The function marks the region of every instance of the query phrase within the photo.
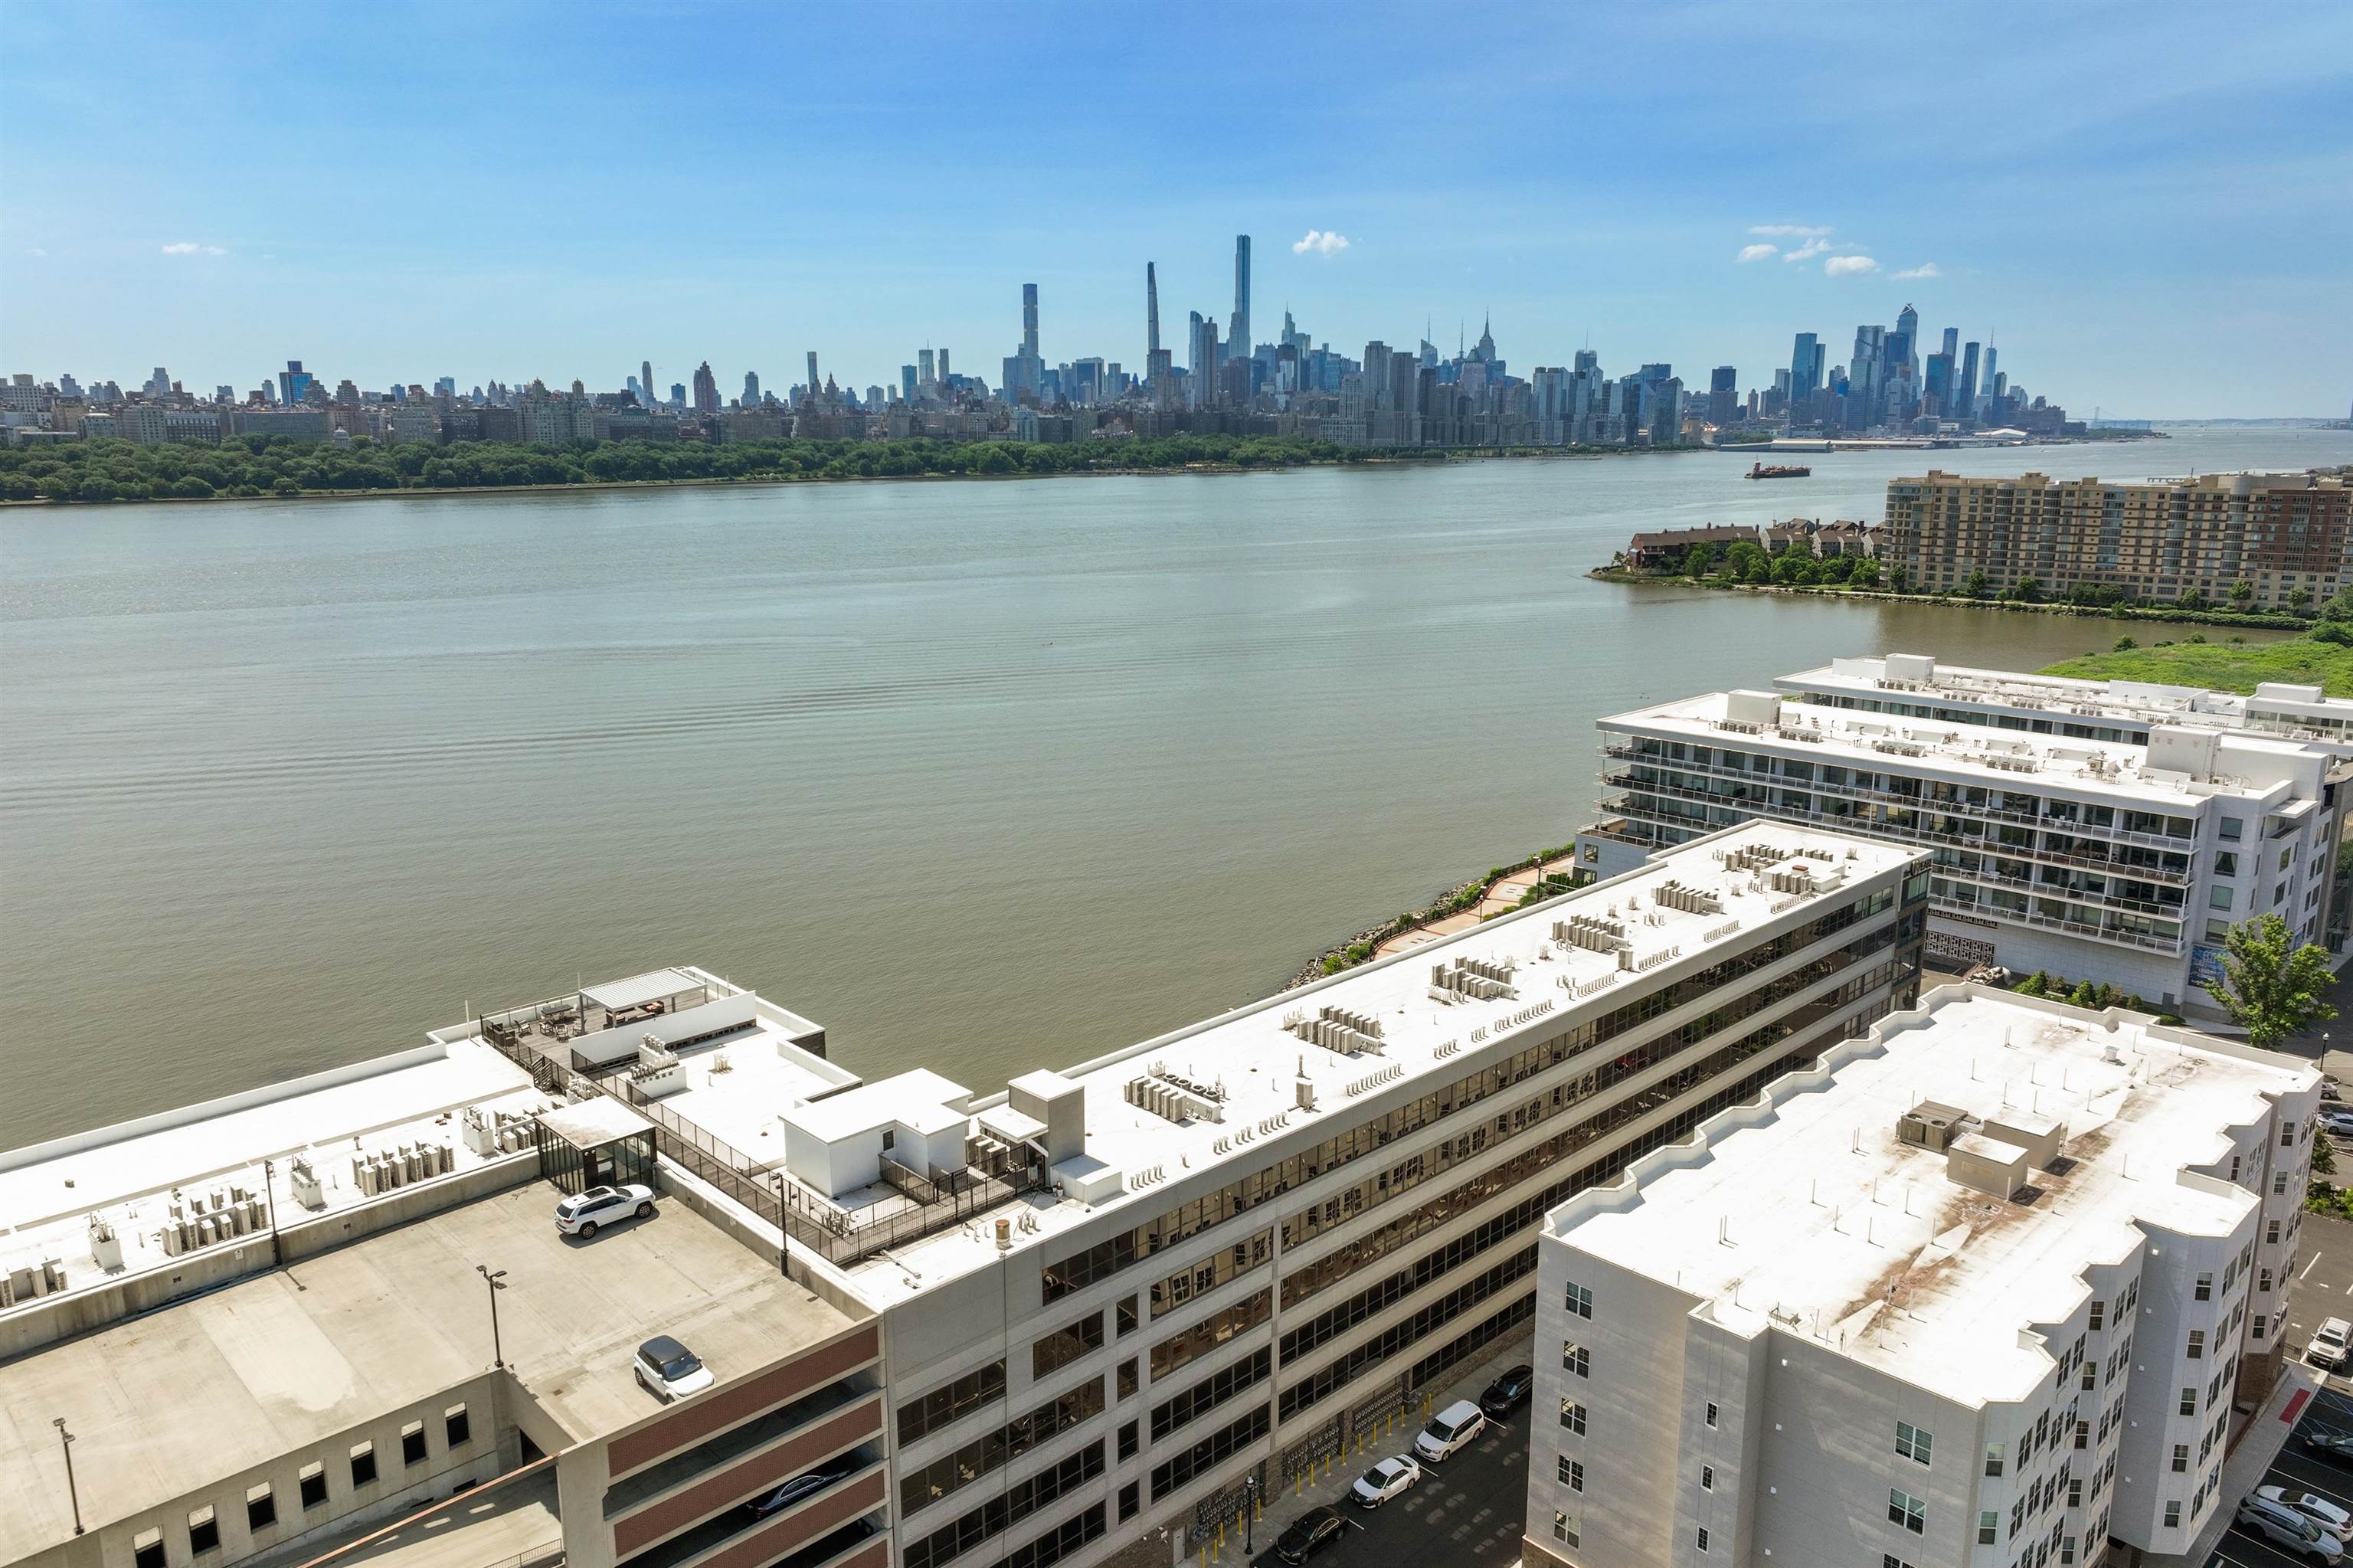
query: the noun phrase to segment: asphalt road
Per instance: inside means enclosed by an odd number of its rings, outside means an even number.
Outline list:
[[[1422,1480],[1402,1496],[1373,1510],[1361,1510],[1345,1499],[1356,1478],[1379,1458],[1404,1452],[1418,1426],[1403,1427],[1385,1449],[1335,1475],[1313,1499],[1338,1507],[1350,1524],[1338,1545],[1312,1560],[1312,1568],[1395,1568],[1437,1563],[1506,1565],[1517,1563],[1525,1521],[1526,1486],[1525,1473],[1528,1413],[1525,1406],[1504,1422],[1492,1422],[1480,1440],[1439,1466],[1425,1466]],[[1253,1568],[1280,1568],[1269,1538],[1261,1536]]]

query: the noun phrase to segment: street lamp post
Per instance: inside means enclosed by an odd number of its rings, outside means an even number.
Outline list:
[[[1254,1471],[1245,1478],[1245,1552],[1247,1557],[1254,1552],[1254,1524],[1258,1487],[1258,1478]]]
[[[497,1304],[497,1294],[508,1287],[501,1283],[506,1274],[504,1270],[492,1271],[483,1265],[477,1265],[477,1271],[484,1277],[490,1292],[491,1319],[493,1336],[494,1367],[498,1370],[505,1370],[500,1336]]]
[[[78,1537],[85,1532],[79,1510],[78,1493],[71,1457],[71,1445],[76,1439],[67,1427],[65,1417],[60,1416],[53,1419],[53,1425],[59,1433],[74,1524],[74,1532]]]

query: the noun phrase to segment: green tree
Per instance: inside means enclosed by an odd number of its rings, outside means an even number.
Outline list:
[[[2285,597],[2285,602],[2290,610],[2298,614],[2305,614],[2311,602],[2312,595],[2308,588],[2300,585],[2291,588]]]
[[[2118,637],[2113,646],[2113,651],[2118,652],[2127,652],[2136,649],[2138,645],[2135,639],[2128,635]]]
[[[2030,576],[2017,579],[2004,596],[2012,601],[2029,603],[2041,602],[2044,595],[2039,578]]]
[[[2178,608],[2186,610],[2198,611],[2207,609],[2210,602],[2202,590],[2193,588],[2179,595],[2177,600]]]
[[[2221,979],[2206,986],[2232,1021],[2246,1030],[2250,1044],[2267,1050],[2314,1023],[2335,1018],[2337,1011],[2326,1000],[2332,980],[2325,950],[2314,943],[2295,948],[2287,923],[2274,913],[2235,924],[2226,933]]]
[[[1893,567],[1889,574],[1887,586],[1891,592],[1901,595],[1909,593],[1912,588],[1909,571],[1906,566],[1899,563]]]
[[[1990,598],[1992,591],[1990,579],[1986,572],[1978,568],[1969,574],[1963,587],[1963,592],[1967,598],[1982,600]]]
[[[2234,582],[2229,591],[2229,599],[2233,609],[2244,610],[2252,607],[2256,592],[2255,586],[2251,579],[2241,578]]]

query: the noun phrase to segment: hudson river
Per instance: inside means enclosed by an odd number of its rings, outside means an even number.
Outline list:
[[[1323,947],[1493,863],[1568,841],[1594,800],[1599,715],[1889,648],[2026,669],[2109,644],[2120,628],[2103,620],[1611,587],[1584,577],[1637,529],[1799,515],[1879,519],[1887,479],[1923,469],[2114,476],[2353,461],[2353,435],[2266,429],[2117,446],[1815,457],[1811,480],[1752,484],[1737,454],[1501,461],[1409,470],[16,510],[0,522],[0,1147],[32,1140],[418,1044],[425,1027],[671,962],[700,963],[827,1024],[835,1058],[869,1075],[927,1064],[985,1095],[1029,1066],[1065,1065],[1262,995]]]

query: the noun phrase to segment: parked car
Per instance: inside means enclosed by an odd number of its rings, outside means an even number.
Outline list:
[[[1479,1398],[1479,1407],[1491,1418],[1499,1420],[1527,1401],[1532,1388],[1533,1374],[1531,1366],[1520,1365],[1507,1369],[1493,1380]]]
[[[2353,1135],[2353,1110],[2337,1109],[2320,1111],[2318,1119],[2323,1128],[2330,1133],[2340,1136]]]
[[[2353,1512],[2314,1494],[2299,1490],[2292,1491],[2279,1486],[2264,1486],[2256,1489],[2255,1497],[2292,1509],[2332,1536],[2343,1546],[2353,1534]]]
[[[2306,1448],[2342,1463],[2353,1463],[2353,1432],[2309,1431],[2301,1439]]]
[[[1468,1401],[1459,1401],[1438,1413],[1425,1429],[1415,1437],[1412,1446],[1417,1458],[1429,1463],[1440,1463],[1483,1434],[1488,1419],[1477,1405]]]
[[[2239,1526],[2279,1546],[2327,1564],[2339,1563],[2345,1551],[2339,1542],[2295,1510],[2252,1493],[2239,1503],[2235,1519]]]
[[[816,1468],[786,1481],[774,1491],[746,1503],[744,1508],[754,1518],[766,1518],[821,1492],[858,1467],[860,1463],[852,1457],[846,1455],[828,1461]]]
[[[2315,1332],[2304,1355],[2307,1363],[2327,1372],[2337,1371],[2348,1357],[2348,1346],[2353,1346],[2353,1323],[2342,1319],[2333,1318],[2325,1320]]]
[[[710,1388],[714,1381],[712,1373],[696,1355],[676,1339],[664,1334],[647,1340],[638,1349],[633,1365],[638,1383],[666,1402],[690,1397]]]
[[[1319,1506],[1310,1510],[1292,1524],[1276,1542],[1274,1552],[1280,1562],[1296,1568],[1337,1542],[1346,1527],[1345,1520],[1337,1510],[1328,1506]]]
[[[554,1213],[559,1231],[586,1239],[594,1237],[600,1226],[628,1217],[647,1218],[655,1213],[654,1190],[642,1184],[598,1185],[560,1201]]]
[[[1359,1506],[1370,1510],[1398,1497],[1419,1482],[1422,1475],[1421,1467],[1409,1457],[1399,1457],[1381,1460],[1356,1480],[1352,1489],[1351,1497]]]

